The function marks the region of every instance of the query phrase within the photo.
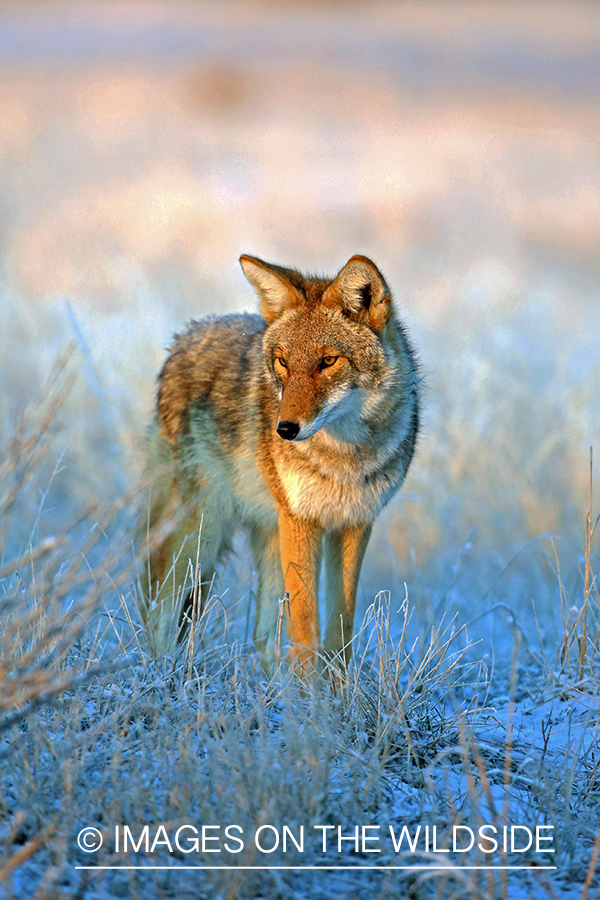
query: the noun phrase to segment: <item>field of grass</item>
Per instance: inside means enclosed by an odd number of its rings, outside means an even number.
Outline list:
[[[591,899],[600,897],[600,605],[596,524],[600,501],[600,11],[594,4],[203,2],[57,3],[0,4],[0,898],[269,899],[281,898]],[[425,422],[407,483],[376,524],[361,579],[353,664],[306,687],[284,669],[266,680],[251,643],[254,579],[243,541],[217,579],[216,595],[178,658],[153,661],[136,610],[135,523],[146,426],[152,414],[156,378],[172,335],[192,316],[254,308],[254,297],[236,262],[242,251],[310,271],[336,272],[353,253],[366,253],[382,267],[420,356]],[[485,824],[498,830],[498,849],[477,836]],[[553,840],[519,852],[534,829]],[[474,831],[473,849],[452,851],[453,835],[462,846]]]

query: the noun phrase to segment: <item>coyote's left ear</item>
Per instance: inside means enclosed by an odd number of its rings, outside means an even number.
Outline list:
[[[298,272],[267,263],[259,259],[246,255],[242,255],[239,260],[244,273],[259,295],[261,312],[269,324],[276,320],[282,313],[299,305],[304,301],[300,289],[302,278]]]
[[[351,258],[324,293],[322,300],[323,304],[329,306],[341,306],[344,313],[355,320],[368,325],[377,332],[382,330],[391,313],[391,293],[382,275],[374,263],[364,256],[356,255]]]

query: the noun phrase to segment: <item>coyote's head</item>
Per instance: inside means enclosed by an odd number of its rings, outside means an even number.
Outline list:
[[[244,273],[259,294],[261,311],[268,324],[263,341],[263,352],[267,374],[280,398],[277,431],[281,439],[299,441],[307,439],[323,428],[335,437],[353,442],[364,440],[369,431],[368,412],[373,410],[384,382],[388,381],[394,367],[394,330],[386,328],[393,317],[391,295],[383,277],[373,262],[363,256],[353,256],[334,279],[306,277],[295,271],[266,263],[244,254],[240,259]]]

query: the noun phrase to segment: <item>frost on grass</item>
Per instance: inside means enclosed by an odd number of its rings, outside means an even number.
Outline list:
[[[355,638],[353,662],[348,672],[331,662],[317,681],[300,682],[284,667],[266,679],[235,615],[225,618],[221,601],[210,603],[187,644],[169,660],[154,661],[134,609],[135,571],[127,537],[126,497],[118,508],[89,510],[58,536],[39,538],[35,520],[28,546],[3,558],[0,573],[1,660],[0,671],[0,880],[6,897],[256,898],[338,896],[481,897],[582,897],[585,880],[592,884],[599,795],[596,587],[590,566],[583,608],[576,614],[565,602],[565,638],[557,657],[533,656],[513,630],[513,662],[504,675],[484,666],[464,627],[443,617],[431,628],[415,616],[408,589],[400,600],[382,592],[368,608]],[[69,376],[61,369],[42,404],[34,408],[3,454],[2,526],[9,534],[11,513],[28,476],[40,462]],[[520,854],[499,844],[497,852],[449,852],[456,829],[462,837],[484,825],[496,828],[551,826],[554,841]],[[90,826],[101,832],[103,847],[93,855],[78,848],[77,835]],[[516,863],[528,868],[509,873],[491,867]],[[293,869],[299,866],[350,866],[326,871]],[[231,868],[184,869],[189,865]],[[416,869],[436,863],[444,869]]]

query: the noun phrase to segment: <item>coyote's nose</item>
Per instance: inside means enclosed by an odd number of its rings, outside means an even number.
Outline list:
[[[298,423],[289,421],[281,421],[277,427],[277,432],[281,438],[288,440],[294,440],[299,432],[300,428]]]

